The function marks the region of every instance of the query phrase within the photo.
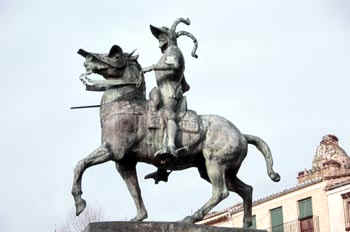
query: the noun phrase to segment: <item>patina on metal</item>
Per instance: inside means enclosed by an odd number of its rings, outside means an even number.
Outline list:
[[[194,111],[187,109],[186,101],[181,92],[171,91],[162,93],[163,85],[171,87],[175,86],[158,79],[159,89],[155,88],[150,93],[148,101],[145,92],[146,87],[143,74],[148,68],[142,69],[135,56],[131,53],[126,53],[118,46],[114,44],[109,53],[103,54],[92,53],[80,50],[79,54],[86,58],[84,65],[87,71],[79,78],[89,91],[103,91],[100,110],[102,138],[101,145],[75,166],[72,190],[77,216],[86,208],[86,202],[82,197],[82,177],[85,170],[92,166],[109,161],[114,161],[116,168],[124,180],[136,206],[137,214],[132,220],[141,221],[147,218],[147,213],[141,194],[136,172],[136,163],[141,162],[153,165],[160,170],[149,177],[157,181],[166,181],[170,172],[194,167],[198,169],[200,176],[212,185],[212,195],[208,201],[193,214],[184,218],[184,222],[193,223],[202,219],[213,208],[229,195],[229,191],[238,193],[242,198],[244,205],[244,226],[248,227],[252,220],[252,187],[244,183],[237,177],[237,173],[243,161],[247,154],[248,144],[254,145],[264,156],[268,175],[273,181],[279,181],[281,176],[273,170],[273,161],[269,146],[261,139],[252,135],[243,134],[229,121],[222,117],[214,115],[199,115]],[[176,112],[172,119],[176,122],[178,128],[175,137],[176,146],[183,149],[176,155],[155,155],[167,142],[169,122],[169,110],[164,102],[164,95],[170,97],[169,93],[182,97],[177,103],[177,107],[172,109]],[[174,44],[173,48],[176,54],[169,62],[179,58],[181,64],[179,69],[169,69],[165,62],[167,58],[163,55],[158,65],[152,66],[157,78],[169,75],[176,78],[176,83],[183,80],[184,61],[180,50]],[[87,78],[90,73],[100,74],[105,79],[95,80]],[[174,32],[177,22],[190,22],[179,18],[170,30]],[[176,40],[167,39],[168,47]],[[167,54],[165,49],[163,54]]]

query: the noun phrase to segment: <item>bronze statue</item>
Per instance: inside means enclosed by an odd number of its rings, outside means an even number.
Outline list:
[[[161,96],[156,96],[161,99],[159,107],[162,107],[164,111],[164,118],[166,119],[167,137],[167,143],[163,144],[162,149],[155,154],[170,154],[176,157],[177,153],[177,149],[175,143],[176,134],[177,130],[176,115],[182,100],[185,101],[183,94],[190,88],[185,79],[184,75],[185,63],[183,55],[177,44],[177,38],[183,35],[190,37],[194,43],[194,48],[191,55],[196,58],[197,40],[193,35],[185,31],[176,32],[177,25],[181,22],[189,25],[191,20],[180,18],[174,22],[170,29],[166,27],[160,28],[150,25],[151,32],[159,41],[159,47],[163,54],[157,64],[151,66],[143,69],[144,73],[151,71],[155,71],[157,83],[159,90],[155,89],[153,93]]]
[[[237,173],[247,153],[248,144],[254,145],[264,156],[269,177],[274,181],[279,181],[281,176],[273,170],[272,156],[268,145],[261,139],[252,135],[243,134],[229,121],[222,117],[214,115],[197,115],[195,111],[187,109],[186,102],[182,94],[185,90],[183,82],[184,60],[181,52],[177,46],[175,37],[186,32],[173,33],[178,22],[190,23],[180,17],[170,30],[163,29],[158,33],[158,29],[151,29],[160,41],[160,46],[164,53],[159,63],[151,68],[142,69],[133,53],[125,53],[119,46],[114,45],[108,54],[99,54],[87,52],[81,49],[77,52],[86,58],[84,65],[87,71],[80,78],[88,91],[104,91],[100,107],[102,141],[100,146],[85,158],[78,162],[75,168],[72,190],[76,208],[77,216],[86,208],[86,201],[81,197],[82,193],[81,185],[83,172],[89,167],[109,161],[114,161],[117,169],[126,183],[128,189],[134,200],[137,210],[137,215],[132,220],[141,221],[147,217],[147,212],[142,199],[136,172],[136,162],[143,162],[151,164],[162,170],[159,174],[152,176],[156,182],[162,180],[167,182],[167,175],[172,171],[181,170],[192,167],[197,167],[201,177],[211,183],[213,189],[211,198],[199,209],[192,215],[184,218],[184,222],[193,223],[200,220],[214,207],[229,195],[229,191],[236,192],[242,197],[244,205],[244,226],[248,227],[251,223],[252,217],[252,187],[244,183],[237,178]],[[146,99],[143,72],[155,70],[159,88],[151,91],[149,100]],[[104,80],[94,80],[87,78],[90,73],[96,73],[103,76]],[[177,133],[169,132],[169,121],[177,122]],[[167,61],[167,51],[170,47],[175,56]],[[169,147],[164,154],[154,155],[164,149],[164,143]],[[181,90],[171,89],[179,83],[182,85]],[[164,141],[167,136],[174,136],[174,141]],[[175,143],[178,148],[186,148],[180,152],[176,152]],[[167,80],[173,76],[174,80]]]

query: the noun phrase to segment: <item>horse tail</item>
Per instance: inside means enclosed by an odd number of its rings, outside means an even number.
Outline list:
[[[273,169],[273,160],[271,152],[269,147],[265,141],[264,141],[260,138],[256,136],[244,134],[244,136],[249,144],[251,144],[255,146],[263,155],[265,159],[267,171],[268,176],[274,181],[276,182],[280,181],[280,175],[276,172]]]

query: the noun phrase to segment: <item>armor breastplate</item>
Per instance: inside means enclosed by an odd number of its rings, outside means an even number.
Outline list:
[[[159,70],[155,71],[156,80],[161,93],[165,97],[174,97],[178,95],[178,91],[181,90],[181,82],[183,74],[185,68],[183,55],[179,49],[175,46],[169,46],[166,50],[160,59],[158,65],[164,66],[166,65],[178,67],[176,69],[168,70]]]

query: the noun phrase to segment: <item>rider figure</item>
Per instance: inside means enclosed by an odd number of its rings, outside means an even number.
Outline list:
[[[190,23],[189,19],[180,18],[175,21],[170,29],[166,27],[160,28],[150,25],[151,32],[159,41],[159,47],[163,55],[161,57],[157,64],[144,68],[143,71],[144,73],[154,70],[161,100],[161,106],[164,111],[165,115],[167,131],[167,138],[168,136],[167,144],[163,144],[163,148],[155,154],[170,154],[176,157],[177,149],[175,144],[175,140],[177,131],[176,114],[178,104],[182,99],[183,93],[189,90],[189,86],[184,77],[185,64],[183,55],[177,44],[177,38],[180,36],[185,35],[191,38],[195,44],[192,52],[192,56],[197,58],[196,52],[197,46],[197,39],[191,34],[184,31],[176,32],[176,26],[181,22],[189,25]]]

